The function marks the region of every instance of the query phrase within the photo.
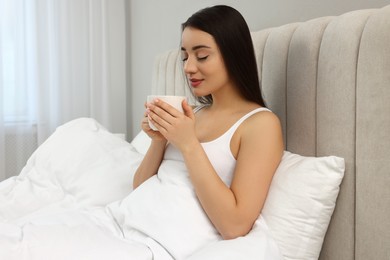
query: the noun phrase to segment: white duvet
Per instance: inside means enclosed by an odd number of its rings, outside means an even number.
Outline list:
[[[261,217],[257,220],[251,234],[234,240],[222,241],[200,206],[190,183],[183,164],[176,161],[164,161],[158,174],[132,192],[132,177],[143,156],[140,150],[109,132],[92,119],[84,118],[72,121],[58,128],[54,134],[35,151],[20,174],[0,183],[0,259],[14,260],[31,259],[92,259],[96,260],[103,259],[190,259],[194,260],[215,259],[279,259],[277,247],[269,237],[267,227]]]

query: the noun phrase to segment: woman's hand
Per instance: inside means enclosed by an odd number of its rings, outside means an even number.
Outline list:
[[[151,120],[154,126],[158,129],[160,134],[181,151],[191,149],[191,145],[198,141],[195,134],[195,116],[193,112],[192,107],[188,104],[186,100],[183,100],[182,105],[183,110],[184,114],[179,111],[167,103],[161,100],[157,99],[152,103],[147,104],[147,111],[149,120]]]
[[[144,132],[153,140],[158,141],[167,141],[165,137],[158,131],[154,131],[149,125],[148,115],[149,113],[148,105],[145,101],[145,105],[144,103],[146,109],[144,115],[144,116],[141,122],[141,127]]]

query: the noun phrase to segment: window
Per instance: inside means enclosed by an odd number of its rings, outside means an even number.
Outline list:
[[[0,54],[0,81],[1,87],[0,94],[2,117],[6,124],[11,123],[27,121],[31,121],[30,116],[33,108],[32,103],[31,89],[34,84],[29,75],[34,68],[31,68],[32,60],[34,53],[31,34],[26,31],[29,30],[27,10],[28,6],[24,5],[23,1],[16,0],[12,1],[0,1]]]

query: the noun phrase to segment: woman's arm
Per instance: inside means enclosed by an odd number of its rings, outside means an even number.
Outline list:
[[[147,108],[141,123],[141,127],[144,132],[152,139],[151,145],[149,147],[147,152],[144,157],[133,178],[133,188],[135,189],[145,181],[157,173],[159,167],[163,158],[167,141],[161,134],[160,132],[152,130],[149,125],[148,118],[149,111]],[[145,108],[147,105],[145,102]]]
[[[283,144],[279,120],[274,114],[267,112],[263,112],[255,115],[243,122],[239,130],[240,141],[235,172],[230,188],[225,185],[219,177],[208,159],[201,145],[194,143],[190,146],[192,149],[183,149],[183,155],[198,197],[202,205],[208,216],[224,239],[231,239],[245,235],[250,231],[263,206],[275,171],[280,161],[283,151]]]
[[[158,125],[160,132],[174,145],[180,150],[183,156],[197,195],[204,210],[216,228],[225,240],[245,235],[250,231],[264,204],[272,178],[281,159],[283,151],[283,143],[279,119],[272,113],[268,112],[257,113],[244,121],[236,132],[239,138],[239,147],[237,155],[237,162],[233,180],[230,187],[226,186],[215,171],[200,143],[194,134],[194,116],[188,105],[183,102],[184,116],[178,114],[163,102],[155,106],[151,106],[153,122]]]
[[[166,144],[166,141],[152,141],[150,146],[145,156],[137,170],[133,178],[133,188],[135,189],[145,181],[157,173],[159,167],[163,158]]]

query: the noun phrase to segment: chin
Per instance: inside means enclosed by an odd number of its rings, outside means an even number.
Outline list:
[[[206,96],[210,94],[209,92],[203,92],[198,89],[194,88],[193,87],[192,92],[195,97],[202,97]]]

